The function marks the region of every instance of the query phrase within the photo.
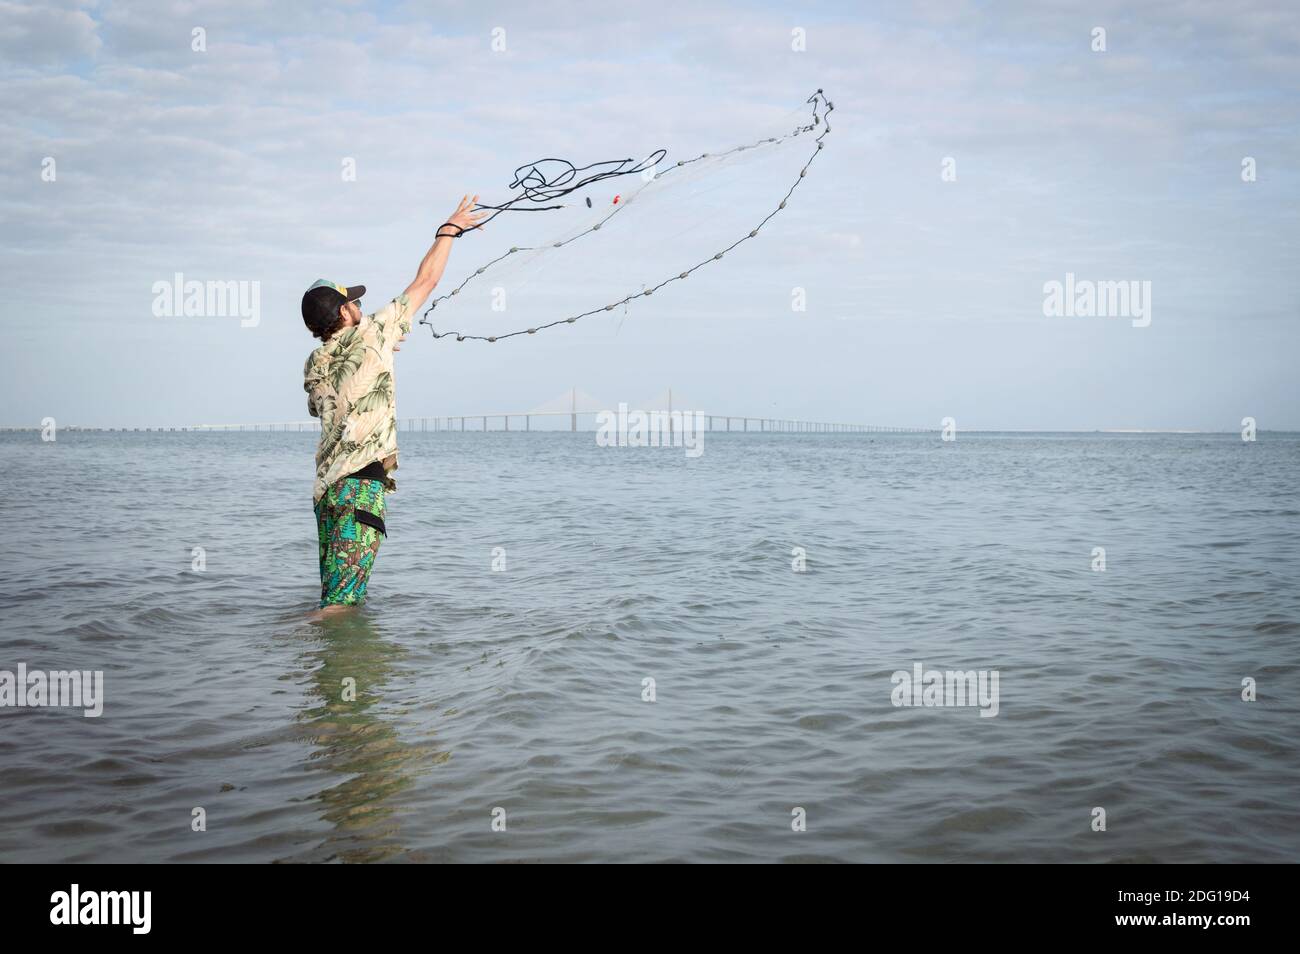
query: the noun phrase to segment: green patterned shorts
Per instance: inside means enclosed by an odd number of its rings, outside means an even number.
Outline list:
[[[346,477],[331,485],[315,507],[318,531],[321,584],[321,605],[355,605],[364,602],[370,573],[386,530],[383,519],[385,512],[385,486],[383,481]]]

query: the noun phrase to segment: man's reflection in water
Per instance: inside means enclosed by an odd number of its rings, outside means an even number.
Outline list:
[[[384,703],[384,689],[396,671],[404,651],[383,637],[363,609],[318,620],[310,631],[303,665],[312,671],[309,692],[316,703],[299,715],[316,750],[312,757],[317,768],[343,776],[342,780],[315,795],[323,804],[322,816],[334,829],[306,860],[361,862],[379,861],[405,851],[399,816],[394,809],[394,796],[412,783],[422,770],[451,758],[449,752],[440,752],[434,743],[402,742],[392,719],[396,711]]]

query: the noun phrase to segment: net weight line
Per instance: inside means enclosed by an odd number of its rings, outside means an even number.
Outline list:
[[[568,317],[503,334],[490,336],[468,334],[456,331],[436,331],[429,317],[439,303],[458,295],[471,281],[502,261],[517,253],[538,250],[547,246],[514,247],[474,271],[451,292],[433,299],[418,323],[429,327],[434,339],[454,336],[458,342],[469,340],[494,342],[522,335],[529,335],[564,324],[572,324],[583,318],[609,312],[636,299],[646,297],[670,283],[686,279],[695,271],[714,261],[718,260],[744,242],[756,237],[761,229],[786,206],[793,193],[824,146],[823,140],[830,131],[829,114],[835,108],[819,89],[805,101],[812,106],[812,121],[783,136],[766,138],[751,144],[741,145],[717,154],[704,153],[691,159],[680,160],[656,176],[654,182],[676,170],[712,156],[720,157],[779,142],[810,132],[819,125],[824,127],[815,139],[815,148],[781,201],[749,232],[708,258],[677,274],[612,303]],[[555,199],[600,179],[645,171],[661,160],[646,165],[647,160],[627,167],[631,160],[615,160],[580,168],[567,164],[566,178],[587,169],[602,168],[602,172],[585,178],[572,185],[547,181],[536,167],[548,162],[563,162],[559,160],[542,160],[517,169],[514,185],[524,185],[525,193],[498,206],[477,206],[494,210],[492,218],[504,211],[542,211],[546,209],[516,209],[514,203],[524,200]],[[550,247],[559,248],[598,231],[604,223],[628,206],[617,206],[598,222],[566,240],[554,242]],[[661,148],[650,155],[662,157],[667,154]]]

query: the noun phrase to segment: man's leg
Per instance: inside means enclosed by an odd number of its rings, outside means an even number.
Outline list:
[[[336,494],[336,486],[329,488],[315,507],[318,532],[318,553],[321,584],[321,593],[318,612],[312,614],[312,618],[317,619],[349,608],[347,604],[333,601],[330,596],[337,582],[335,571],[335,558],[336,534],[339,515]]]
[[[358,509],[377,516],[381,522],[385,506],[381,482],[347,478],[334,485],[323,499],[323,518],[320,522],[321,546],[322,610],[358,605],[365,600],[369,576],[381,542],[383,534],[373,526],[355,519]]]

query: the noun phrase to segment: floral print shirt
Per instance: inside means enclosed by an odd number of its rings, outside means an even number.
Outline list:
[[[394,376],[394,345],[411,330],[410,304],[405,293],[354,326],[342,328],[311,353],[304,368],[304,388],[308,396],[308,412],[321,421],[313,499],[317,503],[332,483],[378,460],[389,470],[396,469],[397,441]],[[388,480],[388,489],[395,489],[395,482]]]

